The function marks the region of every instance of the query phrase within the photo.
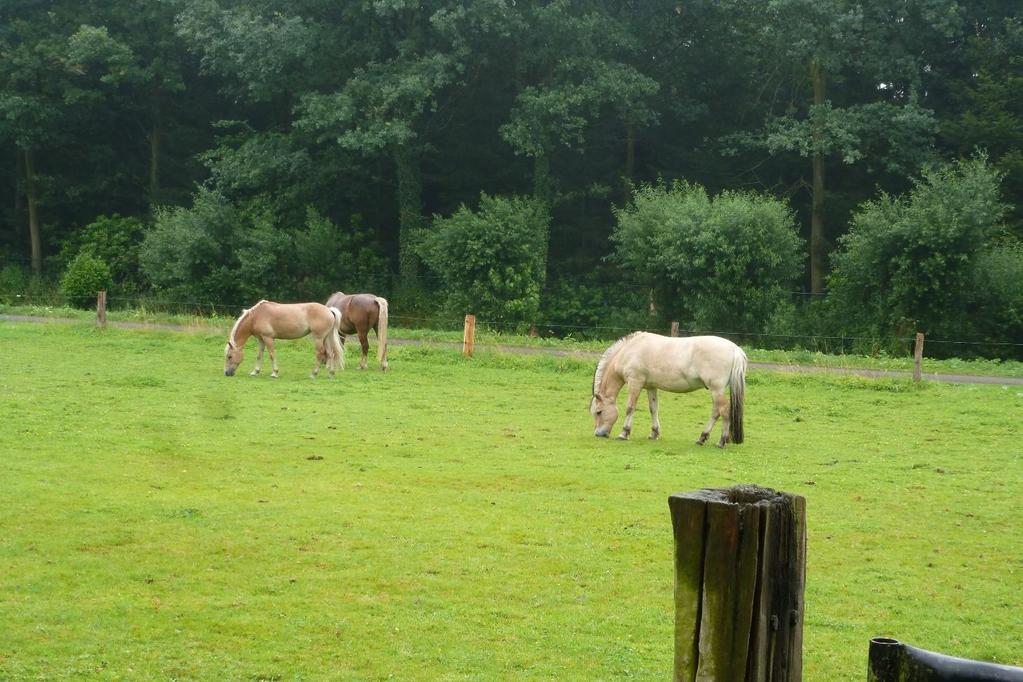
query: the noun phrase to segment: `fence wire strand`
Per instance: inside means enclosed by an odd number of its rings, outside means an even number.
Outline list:
[[[203,317],[214,315],[237,316],[243,310],[252,306],[254,302],[215,302],[119,295],[106,297],[108,309],[130,311],[158,310],[168,312],[175,310],[179,314]],[[679,329],[679,336],[713,335],[735,338],[777,339],[793,342],[807,342],[814,347],[822,343],[844,344],[860,342],[872,344],[883,340],[877,337],[816,334],[787,334],[752,331]],[[611,335],[624,335],[638,330],[633,327],[548,323],[533,325],[538,334],[549,336],[564,336],[577,333],[588,336],[603,337]],[[456,331],[462,328],[464,319],[432,315],[405,315],[391,313],[390,321],[399,326]],[[1023,343],[1018,342],[927,338],[925,343],[973,347],[1023,348]],[[531,324],[478,319],[478,329],[504,333],[524,333],[531,328]],[[14,295],[18,305],[38,305],[48,307],[59,307],[53,297],[39,296],[26,292]],[[888,341],[899,343],[912,343],[915,337],[887,337]],[[665,333],[661,328],[645,327],[643,331]]]

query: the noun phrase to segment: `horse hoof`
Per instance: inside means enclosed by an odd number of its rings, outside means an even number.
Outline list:
[[[629,439],[629,436],[624,434],[620,434],[615,440],[626,441]]]
[[[648,436],[648,440],[658,440],[661,434],[657,433],[653,433]]]
[[[703,446],[705,443],[705,441],[701,439],[698,440],[694,443],[699,446]]]

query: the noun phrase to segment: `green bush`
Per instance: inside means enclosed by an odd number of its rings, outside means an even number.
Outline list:
[[[776,199],[751,193],[725,192],[712,199],[699,185],[678,183],[643,187],[634,191],[630,204],[614,210],[617,222],[612,238],[615,245],[614,260],[654,292],[658,310],[664,319],[676,320],[689,329],[731,333],[764,331],[779,307],[787,301],[792,283],[802,268],[802,246],[791,210]]]
[[[369,292],[384,296],[388,295],[390,273],[386,259],[382,258],[369,230],[363,228],[361,216],[353,216],[347,228],[343,229],[310,207],[303,228],[294,234],[294,252],[289,264],[291,270],[295,296],[304,300],[325,301],[335,290],[348,293]]]
[[[101,215],[66,240],[61,251],[61,260],[68,265],[78,253],[87,252],[106,263],[110,269],[112,280],[112,288],[119,294],[135,294],[143,289],[143,278],[139,267],[138,252],[144,233],[144,224],[137,218]]]
[[[543,333],[564,337],[606,339],[618,338],[631,331],[647,328],[656,321],[649,314],[649,293],[647,288],[623,281],[620,271],[598,269],[582,275],[573,276],[560,274],[553,277],[543,295],[541,321],[538,325]]]
[[[99,291],[109,289],[112,283],[112,279],[110,269],[105,262],[87,252],[82,252],[72,260],[60,281],[60,291],[70,305],[77,308],[88,308],[94,305]]]
[[[906,197],[883,196],[860,206],[854,215],[850,230],[840,241],[840,249],[832,256],[833,270],[829,280],[829,302],[846,334],[905,337],[919,330],[936,338],[967,338],[973,333],[970,322],[975,288],[975,273],[978,256],[1001,230],[1005,207],[999,202],[999,174],[980,158],[926,170]]]
[[[974,326],[981,339],[1000,344],[1013,343],[1019,344],[1023,337],[1023,243],[1006,241],[984,249],[977,256],[973,273],[973,290],[975,297],[972,305]],[[1023,359],[1023,346],[993,346],[987,350],[990,355]]]
[[[450,217],[435,217],[431,229],[422,236],[417,246],[420,257],[443,281],[445,289],[442,295],[447,312],[457,314],[473,313],[483,322],[502,326],[536,322],[544,274],[550,216],[545,205],[535,200],[515,197],[491,197],[482,193],[478,212],[462,206]]]
[[[287,267],[290,256],[290,237],[277,226],[277,221],[266,201],[256,199],[242,207],[235,206],[218,193],[202,188],[196,195],[191,208],[180,207],[157,210],[153,228],[147,233],[139,252],[140,268],[154,285],[183,305],[218,304],[235,307],[248,304],[261,298],[282,299],[292,286]]]
[[[24,295],[28,282],[28,278],[26,272],[21,267],[10,265],[0,268],[0,303],[10,304],[18,302],[18,297]]]

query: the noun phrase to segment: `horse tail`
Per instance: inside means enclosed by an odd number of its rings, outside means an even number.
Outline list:
[[[344,369],[344,350],[340,342],[340,326],[342,318],[342,312],[337,308],[329,305],[328,309],[332,316],[333,320],[330,332],[328,334],[330,340],[326,340],[325,346],[328,350],[328,357],[332,370]]]
[[[743,419],[744,409],[745,375],[747,367],[747,358],[744,352],[737,346],[735,353],[729,381],[731,394],[730,407],[730,439],[733,443],[740,444],[744,441]]]
[[[386,353],[388,322],[388,311],[389,307],[388,302],[385,298],[377,297],[375,299],[379,307],[378,324],[377,328],[378,346],[378,361],[381,365],[382,369],[387,369]]]

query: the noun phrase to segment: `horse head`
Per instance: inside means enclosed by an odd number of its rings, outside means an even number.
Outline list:
[[[236,345],[233,341],[229,341],[225,347],[225,363],[224,372],[225,376],[233,376],[237,368],[242,362],[244,355],[243,348]]]
[[[595,420],[595,425],[594,436],[601,437],[608,437],[618,417],[618,411],[614,401],[606,399],[600,395],[595,393],[592,398],[590,407],[590,411]]]

